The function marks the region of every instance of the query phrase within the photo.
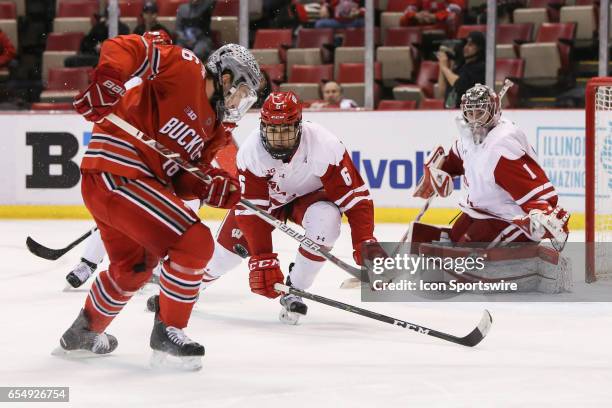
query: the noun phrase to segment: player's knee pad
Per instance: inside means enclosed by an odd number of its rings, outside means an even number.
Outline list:
[[[242,259],[240,256],[222,246],[222,245],[215,241],[214,246],[214,252],[212,257],[206,266],[204,272],[211,277],[217,278],[223,275],[228,271],[236,267],[241,263]]]
[[[204,224],[197,222],[190,227],[173,246],[169,249],[168,254],[171,264],[174,268],[188,270],[201,271],[206,265],[211,258],[214,250],[214,241],[211,232]]]
[[[304,227],[306,236],[318,244],[330,248],[334,245],[340,234],[341,220],[341,214],[337,206],[330,202],[326,201],[318,201],[309,206],[306,210],[302,222],[302,226]]]

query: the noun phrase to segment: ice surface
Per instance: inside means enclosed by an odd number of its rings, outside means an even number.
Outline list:
[[[91,227],[87,221],[0,221],[1,270],[0,275],[0,386],[69,386],[71,403],[60,406],[109,407],[331,407],[612,407],[612,303],[372,303],[360,305],[389,315],[462,336],[468,333],[477,323],[484,308],[491,310],[494,322],[489,336],[474,350],[310,302],[309,313],[298,326],[286,326],[278,322],[279,302],[249,293],[245,263],[218,281],[201,296],[186,334],[207,346],[204,367],[200,372],[154,371],[147,366],[150,355],[148,344],[153,316],[144,311],[147,295],[136,295],[107,330],[119,339],[119,348],[110,356],[74,361],[50,356],[61,335],[76,316],[86,297],[86,290],[63,292],[65,275],[79,259],[81,246],[54,262],[36,258],[25,249],[26,235],[52,247],[62,247]],[[342,290],[337,287],[348,275],[332,265],[325,265],[310,291],[349,303],[360,304],[359,290]],[[295,254],[296,244],[279,233],[275,242],[283,265],[287,265]],[[404,225],[380,224],[376,229],[379,240],[396,240],[404,233]],[[351,258],[350,235],[346,227],[333,253],[350,262]],[[213,231],[219,223],[209,223]]]

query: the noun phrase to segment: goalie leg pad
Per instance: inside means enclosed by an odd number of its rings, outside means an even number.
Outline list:
[[[421,243],[428,243],[441,241],[444,242],[448,242],[450,229],[448,228],[436,226],[418,222],[412,222],[411,233],[407,241],[411,243],[411,247],[410,254],[419,254],[419,247]]]

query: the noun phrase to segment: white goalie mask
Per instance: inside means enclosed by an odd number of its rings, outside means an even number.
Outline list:
[[[475,86],[467,90],[462,97],[460,106],[463,118],[471,132],[474,139],[474,144],[481,144],[491,128],[497,125],[501,114],[501,106],[500,99],[494,91],[486,85],[476,84]]]

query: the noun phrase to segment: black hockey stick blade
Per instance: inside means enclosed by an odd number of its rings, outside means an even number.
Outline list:
[[[28,236],[26,240],[26,245],[29,251],[33,254],[41,258],[49,260],[56,260],[68,252],[73,248],[91,235],[97,228],[97,227],[88,231],[77,239],[64,248],[59,249],[55,249],[49,248],[37,242]]]
[[[480,343],[485,337],[490,329],[492,322],[492,317],[488,310],[485,310],[481,319],[477,327],[464,337],[459,337],[395,318],[341,302],[285,285],[278,283],[273,286],[278,292],[294,294],[310,300],[376,320],[411,330],[420,334],[427,335],[468,347],[473,347]]]

